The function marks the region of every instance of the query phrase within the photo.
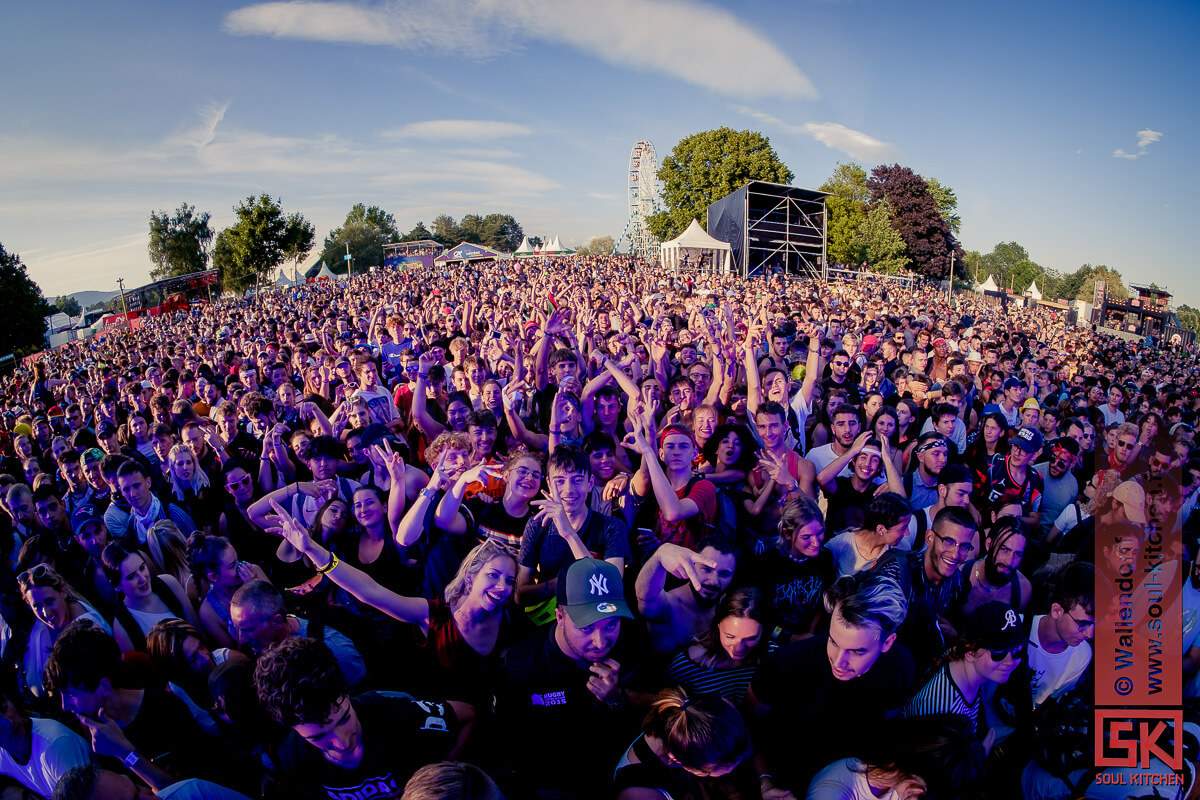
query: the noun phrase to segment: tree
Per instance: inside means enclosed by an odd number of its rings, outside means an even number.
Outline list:
[[[957,236],[961,227],[961,218],[957,213],[958,201],[955,191],[951,188],[942,184],[935,178],[925,178],[930,195],[934,198],[936,207],[948,225],[952,233]]]
[[[413,229],[403,235],[400,240],[404,242],[426,240],[430,240],[434,239],[434,235],[431,231],[427,229],[423,222],[418,222]]]
[[[840,199],[854,202],[864,206],[870,202],[871,198],[868,182],[868,174],[864,168],[854,162],[839,162],[832,175],[818,189]]]
[[[80,304],[75,298],[66,295],[57,297],[52,305],[53,309],[72,317],[79,315],[82,311]]]
[[[793,173],[779,158],[767,137],[757,132],[723,128],[695,133],[680,140],[659,167],[658,176],[663,185],[662,195],[666,210],[651,215],[647,221],[651,233],[660,240],[665,241],[681,233],[693,219],[705,219],[707,206],[753,179],[788,184],[793,180]]]
[[[229,289],[240,292],[254,285],[261,279],[270,277],[286,257],[288,223],[279,201],[266,194],[256,197],[250,196],[233,208],[237,222],[219,233],[215,240],[212,257],[214,265],[220,270],[222,284]]]
[[[299,211],[288,215],[286,221],[283,250],[285,259],[293,264],[297,273],[301,262],[309,255],[313,247],[315,239],[315,228]]]
[[[862,219],[857,237],[861,244],[863,259],[873,271],[889,274],[899,273],[908,266],[909,260],[905,253],[905,243],[893,226],[890,206],[885,202],[879,202],[874,204]]]
[[[464,240],[461,230],[453,217],[444,214],[433,218],[433,238],[444,246],[455,246]]]
[[[201,271],[207,268],[210,248],[214,234],[209,224],[210,216],[209,212],[197,213],[195,207],[183,202],[172,215],[164,211],[150,212],[148,254],[154,266],[149,275],[155,280]]]
[[[1192,307],[1184,303],[1174,310],[1184,327],[1196,333],[1200,333],[1200,310]]]
[[[17,253],[9,253],[0,242],[0,317],[5,321],[0,327],[0,356],[10,354],[20,357],[40,350],[45,346],[46,318],[52,312],[39,287],[29,278],[26,267]]]
[[[827,216],[827,253],[831,263],[856,266],[866,259],[860,235],[867,216],[866,204],[837,194],[831,194],[826,200]]]
[[[345,274],[349,268],[344,259],[348,246],[354,269],[364,271],[370,267],[383,265],[385,244],[397,241],[401,238],[392,215],[376,206],[369,206],[359,203],[352,207],[341,227],[331,231],[324,241],[321,258],[332,271]]]
[[[912,270],[934,280],[944,279],[948,276],[951,254],[955,256],[956,272],[961,274],[963,269],[963,254],[947,223],[939,211],[925,181],[910,168],[896,164],[876,166],[868,182],[873,203],[886,199],[892,210],[892,224],[905,243],[905,254],[911,261]]]
[[[522,227],[512,215],[496,213],[487,214],[482,220],[480,227],[480,243],[503,252],[513,252],[519,247],[524,235]]]
[[[613,252],[615,245],[614,240],[612,236],[595,236],[590,239],[583,245],[577,248],[577,253],[583,256],[602,255],[609,255]]]
[[[1031,259],[1025,248],[1016,242],[1001,242],[996,245],[991,252],[982,256],[982,266],[984,274],[993,276],[999,288],[1010,288],[1018,293],[1024,291],[1034,280],[1041,284],[1045,284],[1045,274],[1043,269]],[[1045,285],[1039,286],[1045,294]]]
[[[1105,292],[1107,297],[1114,300],[1124,300],[1129,298],[1131,293],[1125,285],[1120,272],[1114,268],[1103,265],[1086,265],[1080,268],[1088,270],[1080,288],[1074,298],[1090,302],[1094,297],[1095,283],[1099,281],[1105,281]]]

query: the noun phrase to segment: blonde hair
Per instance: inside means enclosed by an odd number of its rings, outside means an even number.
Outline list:
[[[492,540],[487,540],[473,548],[462,561],[456,574],[446,586],[444,594],[446,603],[452,610],[456,609],[470,591],[475,576],[494,558],[507,558],[516,563],[516,558],[502,545]]]
[[[202,489],[210,486],[209,478],[201,467],[197,458],[189,446],[182,444],[175,444],[168,453],[168,469],[172,490],[177,498],[182,499],[184,495],[184,490],[189,488],[193,492],[198,492]],[[190,457],[194,467],[192,477],[186,486],[182,485],[175,473],[175,457],[182,452]]]
[[[148,564],[153,574],[165,574],[177,579],[181,586],[186,586],[192,574],[188,565],[186,540],[183,534],[172,520],[164,519],[154,523],[147,532],[147,540]]]

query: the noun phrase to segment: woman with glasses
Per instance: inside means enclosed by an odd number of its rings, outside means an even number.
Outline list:
[[[519,452],[509,457],[503,469],[504,490],[500,502],[488,502],[478,496],[463,501],[466,488],[484,477],[484,472],[495,469],[485,463],[463,471],[442,498],[436,509],[434,525],[441,530],[455,535],[474,534],[468,547],[478,539],[497,541],[515,555],[519,552],[521,538],[527,522],[534,512],[530,504],[540,493],[544,475],[541,457],[529,452]]]
[[[980,606],[965,617],[960,637],[945,652],[935,670],[902,710],[905,718],[920,718],[944,715],[963,717],[969,724],[972,732],[977,738],[983,738],[985,721],[982,711],[983,693],[989,684],[1005,684],[1025,656],[1027,632],[1016,610],[1005,603],[989,602]],[[992,734],[984,747],[990,749]]]
[[[57,636],[75,619],[87,618],[111,634],[111,628],[99,612],[80,595],[50,565],[40,564],[18,575],[17,582],[21,597],[33,612],[35,622],[29,636],[20,677],[23,689],[40,698],[43,694],[43,673]]]

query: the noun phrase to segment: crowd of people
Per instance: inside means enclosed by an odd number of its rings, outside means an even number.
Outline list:
[[[1163,531],[1183,542],[1184,671],[1190,721],[1200,683],[1200,555],[1193,512],[1200,487],[1200,383],[1195,353],[1146,348],[1068,325],[1058,312],[879,281],[827,283],[778,274],[752,279],[690,271],[670,273],[618,256],[410,269],[280,288],[141,320],[133,329],[63,346],[0,380],[0,667],[0,772],[5,797],[92,798],[470,798],[736,798],[842,800],[941,798],[1187,797],[1195,787],[1196,727],[1186,724],[1189,765],[1140,793],[1093,766],[1090,736],[1096,573],[1107,574]]]

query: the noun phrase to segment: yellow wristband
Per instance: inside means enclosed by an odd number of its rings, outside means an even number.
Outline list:
[[[331,553],[330,561],[323,567],[318,567],[317,570],[320,574],[327,575],[336,567],[341,563],[336,553]]]

